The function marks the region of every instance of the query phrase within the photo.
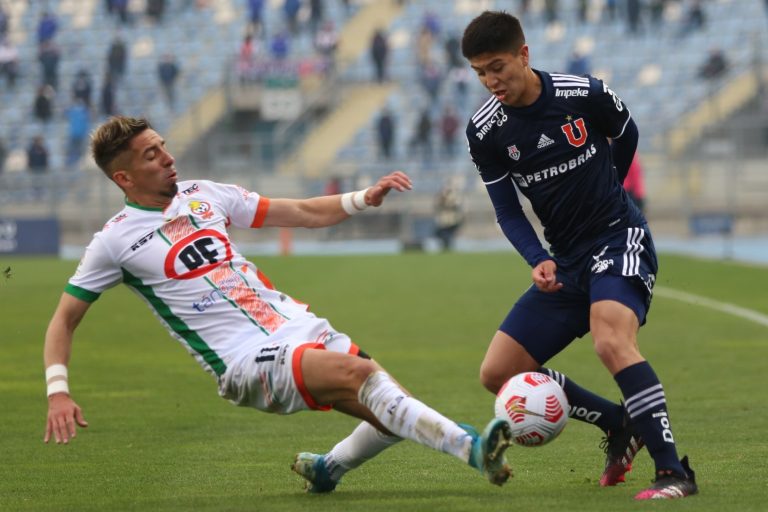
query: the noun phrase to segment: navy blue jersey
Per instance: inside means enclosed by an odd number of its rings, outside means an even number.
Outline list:
[[[600,80],[593,77],[550,73],[534,70],[542,81],[542,94],[532,105],[521,108],[508,107],[492,97],[472,116],[467,129],[470,154],[491,196],[500,221],[502,210],[521,211],[514,184],[531,203],[534,211],[544,227],[544,235],[555,258],[567,257],[601,235],[643,224],[646,220],[628,197],[617,176],[608,139],[620,137],[630,120],[630,112],[618,97]],[[523,254],[532,266],[548,257],[538,242],[537,253]],[[505,232],[517,249],[516,236],[502,225]]]

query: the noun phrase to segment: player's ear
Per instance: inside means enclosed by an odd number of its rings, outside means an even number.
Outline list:
[[[132,179],[129,173],[124,169],[116,169],[112,174],[112,179],[120,188],[124,189],[129,187],[132,183]]]
[[[526,43],[520,48],[519,52],[519,56],[521,57],[523,65],[526,67],[529,65],[529,47]]]

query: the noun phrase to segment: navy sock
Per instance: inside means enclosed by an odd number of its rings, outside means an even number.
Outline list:
[[[630,417],[630,421],[647,446],[649,452],[655,463],[657,474],[669,471],[684,475],[686,474],[679,461],[667,410],[665,396],[662,385],[649,363],[644,361],[630,366],[618,372],[614,377],[625,398],[625,406]]]
[[[625,410],[620,405],[605,399],[581,387],[561,373],[541,366],[537,371],[548,375],[562,387],[568,400],[570,407],[569,417],[596,425],[605,432],[616,429],[621,427]]]

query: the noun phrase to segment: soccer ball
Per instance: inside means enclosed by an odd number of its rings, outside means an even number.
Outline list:
[[[498,392],[495,403],[495,416],[507,420],[512,430],[512,440],[517,444],[523,446],[538,446],[546,444],[556,438],[565,427],[568,417],[569,405],[563,389],[548,375],[536,372],[526,372],[517,375],[508,380]]]

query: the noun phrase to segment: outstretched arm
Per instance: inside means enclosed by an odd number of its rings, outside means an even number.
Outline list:
[[[351,215],[370,206],[377,207],[381,205],[385,197],[392,189],[403,192],[412,188],[411,180],[404,172],[396,171],[379,179],[376,184],[363,191],[354,192],[329,196],[323,196],[300,200],[296,199],[271,199],[268,211],[264,220],[263,226],[282,227],[301,227],[314,228],[330,226],[338,223],[346,219]]]
[[[44,351],[44,360],[48,385],[48,414],[44,439],[47,444],[53,434],[57,443],[67,444],[70,438],[76,437],[76,424],[82,427],[87,427],[87,423],[84,418],[80,407],[71,399],[68,388],[66,369],[70,357],[73,334],[91,304],[64,293],[50,322],[46,333]]]

